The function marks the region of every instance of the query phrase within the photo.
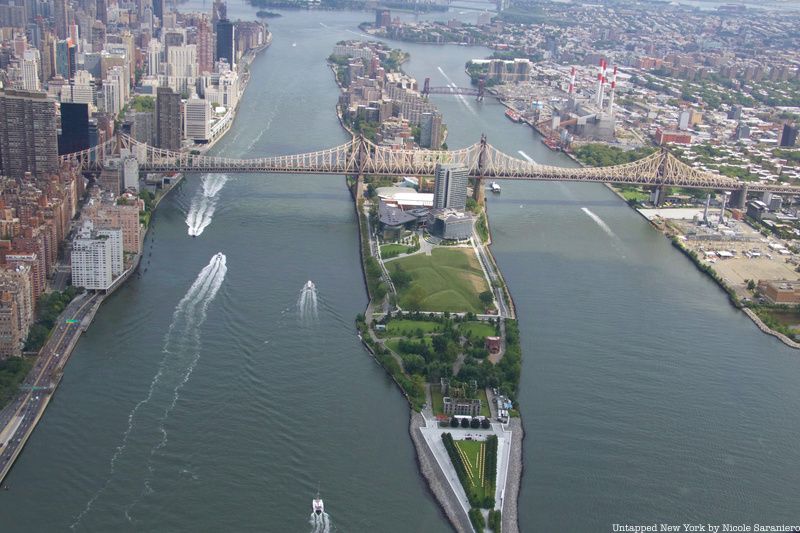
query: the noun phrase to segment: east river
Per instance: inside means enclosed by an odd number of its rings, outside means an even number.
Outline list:
[[[5,533],[39,531],[308,531],[311,499],[319,486],[335,531],[430,532],[451,530],[419,475],[407,429],[408,407],[397,389],[361,347],[352,320],[366,305],[354,211],[343,177],[273,175],[192,176],[158,208],[147,243],[142,272],[106,302],[74,354],[53,402],[6,481],[10,490],[0,492],[0,529]],[[495,254],[511,288],[520,318],[524,356],[520,399],[526,432],[519,524],[528,533],[610,531],[613,523],[690,522],[789,522],[798,520],[796,488],[800,485],[800,388],[800,354],[764,335],[658,233],[602,185],[504,182],[502,194],[488,198]],[[252,79],[233,128],[213,151],[224,156],[247,157],[322,149],[348,140],[335,118],[336,87],[325,61],[336,41],[356,37],[357,27],[370,13],[293,12],[271,22],[274,44],[252,64]],[[521,151],[540,163],[569,164],[562,156],[548,152],[528,128],[510,123],[497,102],[435,97],[449,127],[449,147],[471,145],[484,131],[492,144],[513,155]],[[420,79],[430,75],[434,85],[465,84],[464,61],[488,53],[480,48],[426,46],[395,43],[412,54],[406,70]],[[297,302],[307,279],[317,284],[317,314],[301,317]],[[232,17],[251,17],[253,9],[232,3]],[[199,236],[187,235],[187,217]]]

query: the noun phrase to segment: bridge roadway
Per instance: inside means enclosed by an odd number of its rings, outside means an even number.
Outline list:
[[[608,167],[561,167],[541,165],[519,159],[504,153],[487,143],[485,138],[472,146],[455,150],[400,150],[376,145],[362,137],[355,137],[345,144],[314,152],[247,159],[236,159],[199,155],[156,148],[138,141],[126,135],[120,134],[103,144],[80,152],[61,156],[62,163],[72,165],[82,172],[100,172],[105,160],[125,150],[137,158],[140,170],[147,172],[197,172],[323,174],[362,176],[374,175],[389,176],[433,176],[437,164],[453,164],[466,168],[470,176],[479,179],[589,182],[656,187],[676,187],[751,192],[771,192],[779,194],[800,194],[800,187],[776,183],[744,182],[712,172],[698,170],[684,163],[664,149],[633,162]]]

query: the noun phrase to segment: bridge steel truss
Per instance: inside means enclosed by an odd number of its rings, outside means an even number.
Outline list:
[[[677,187],[737,191],[764,192],[768,191],[780,194],[800,194],[800,187],[756,182],[744,182],[714,173],[701,171],[687,165],[664,149],[637,161],[608,167],[560,167],[535,164],[507,155],[486,142],[485,138],[471,146],[456,150],[399,150],[377,145],[361,137],[355,137],[342,145],[314,152],[245,159],[198,155],[155,148],[121,133],[107,142],[84,151],[61,156],[62,163],[71,165],[84,172],[100,172],[108,158],[127,153],[137,158],[142,172],[187,172],[270,173],[405,176],[433,177],[437,163],[453,164],[467,168],[471,177],[498,180],[569,181],[657,187]]]

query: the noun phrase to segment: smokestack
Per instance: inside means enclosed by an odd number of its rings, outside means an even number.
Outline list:
[[[601,59],[599,63],[599,68],[597,78],[597,86],[595,99],[597,104],[599,105],[601,98],[601,92],[603,73],[603,60]]]
[[[708,217],[708,213],[710,205],[711,198],[711,194],[710,193],[708,193],[703,216],[703,220],[706,225],[709,225]]]
[[[571,74],[569,86],[568,93],[571,97],[572,93],[573,95],[576,76],[576,70],[574,66],[571,69]]]
[[[727,204],[728,198],[729,197],[731,193],[729,191],[725,191],[723,195],[723,199],[719,217],[719,225],[723,225],[724,223],[725,209]]]
[[[609,101],[609,112],[612,116],[614,111],[613,111],[615,91],[616,86],[617,70],[616,64],[613,69],[613,72],[611,84],[611,89]]]

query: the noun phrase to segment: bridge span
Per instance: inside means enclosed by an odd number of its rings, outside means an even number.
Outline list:
[[[195,172],[323,174],[362,176],[408,176],[433,177],[437,164],[455,164],[468,170],[470,176],[477,179],[589,182],[656,187],[676,187],[751,192],[771,192],[779,194],[800,194],[800,187],[777,183],[744,182],[715,173],[698,170],[684,163],[664,149],[633,162],[608,167],[561,167],[536,164],[510,156],[489,144],[484,137],[477,143],[465,148],[454,150],[395,149],[377,145],[362,137],[353,137],[349,142],[331,148],[307,153],[240,159],[201,155],[160,149],[140,142],[125,134],[119,134],[105,143],[83,151],[61,156],[61,163],[72,165],[82,172],[99,172],[108,158],[116,157],[123,150],[138,159],[140,171],[149,172]]]

